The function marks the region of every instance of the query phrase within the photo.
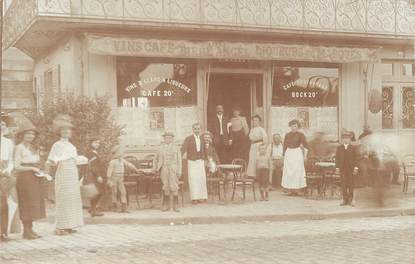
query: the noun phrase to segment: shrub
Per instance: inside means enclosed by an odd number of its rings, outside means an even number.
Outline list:
[[[122,131],[123,127],[118,125],[112,115],[110,106],[107,97],[101,97],[91,98],[82,96],[78,97],[69,96],[59,96],[51,100],[45,100],[38,111],[27,112],[26,115],[38,129],[40,133],[38,140],[38,144],[49,151],[54,142],[59,139],[58,134],[53,129],[53,121],[58,114],[69,114],[72,118],[74,128],[74,132],[71,141],[77,148],[79,154],[85,154],[89,146],[89,137],[96,135],[101,139],[101,151],[104,162],[109,160],[112,147],[119,143],[119,138],[123,133]]]

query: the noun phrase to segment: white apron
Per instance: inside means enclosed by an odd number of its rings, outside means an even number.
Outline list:
[[[193,160],[188,160],[188,179],[190,196],[191,200],[200,200],[207,199],[207,187],[206,180],[205,165],[204,160],[199,160],[191,161]]]
[[[288,147],[284,156],[284,161],[282,181],[282,187],[289,189],[298,189],[306,187],[306,176],[304,164],[304,159],[303,152],[301,148],[297,148],[293,149]]]

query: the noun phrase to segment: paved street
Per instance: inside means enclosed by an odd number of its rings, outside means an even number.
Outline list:
[[[87,263],[194,263],[282,263],[415,263],[415,216],[404,217],[370,218],[335,220],[324,220],[289,222],[274,222],[198,225],[185,224],[181,225],[148,226],[130,225],[88,225],[80,229],[76,235],[62,237],[52,236],[53,226],[44,222],[36,227],[44,237],[36,241],[25,241],[16,236],[16,241],[0,245],[0,263],[5,264],[30,263]]]

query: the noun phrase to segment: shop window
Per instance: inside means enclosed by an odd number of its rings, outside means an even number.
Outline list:
[[[393,87],[382,87],[382,128],[385,129],[392,129],[393,127]]]
[[[403,63],[402,66],[402,75],[405,76],[415,76],[415,64]]]
[[[415,127],[415,88],[413,87],[403,87],[402,90],[402,128],[407,129],[414,129]]]
[[[152,107],[178,106],[195,105],[197,100],[197,91],[196,64],[185,61],[136,58],[129,58],[119,57],[117,60],[117,88],[118,106],[136,107],[140,105],[144,105]]]
[[[313,107],[332,106],[338,106],[339,68],[303,66],[290,66],[278,66],[274,68],[274,70],[272,104],[276,106],[309,106]]]
[[[56,65],[50,69],[43,73],[44,77],[43,75],[44,83],[44,98],[49,99],[53,99],[55,95],[60,93],[60,65]]]

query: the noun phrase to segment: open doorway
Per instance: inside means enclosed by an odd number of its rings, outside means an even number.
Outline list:
[[[241,115],[245,116],[249,122],[251,114],[252,90],[252,82],[255,75],[229,74],[215,73],[210,75],[209,82],[209,88],[207,104],[207,121],[209,125],[212,121],[212,118],[216,118],[216,105],[223,105],[225,114],[228,118],[232,117],[233,108],[238,107],[242,109]]]

